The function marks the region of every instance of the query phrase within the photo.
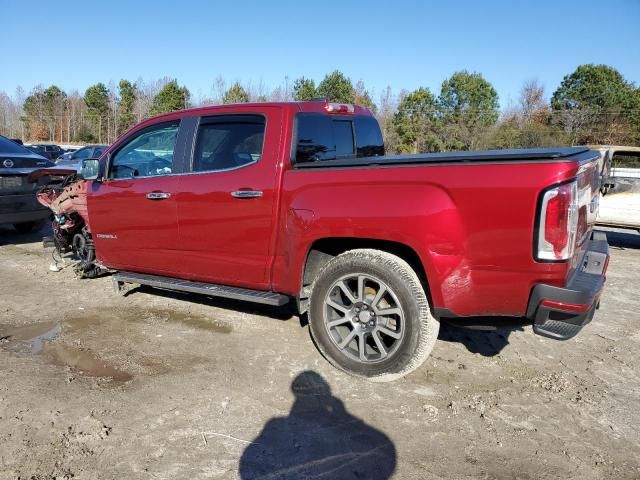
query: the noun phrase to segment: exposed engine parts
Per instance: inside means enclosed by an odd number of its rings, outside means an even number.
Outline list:
[[[90,228],[86,199],[87,183],[82,176],[75,174],[70,174],[61,184],[42,187],[37,194],[38,202],[52,210],[53,214],[52,226],[54,247],[59,256],[71,253],[78,262],[74,265],[74,271],[82,278],[92,278],[104,274],[107,270],[101,267],[96,261],[95,249]]]

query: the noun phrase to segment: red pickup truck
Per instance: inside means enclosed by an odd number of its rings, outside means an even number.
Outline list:
[[[322,354],[336,367],[355,375],[382,381],[399,377],[418,367],[429,354],[438,335],[440,319],[481,316],[527,317],[536,333],[558,339],[570,338],[592,319],[603,288],[609,256],[606,236],[591,231],[597,212],[600,182],[597,153],[583,147],[386,156],[379,126],[369,111],[357,106],[315,101],[215,106],[176,112],[146,120],[125,134],[105,152],[97,165],[97,177],[74,191],[81,219],[68,210],[62,221],[83,225],[79,234],[90,248],[93,241],[99,266],[113,270],[116,289],[129,282],[281,306],[295,299],[300,313],[308,312],[311,335]]]

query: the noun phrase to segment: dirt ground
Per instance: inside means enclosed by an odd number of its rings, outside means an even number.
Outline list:
[[[50,273],[51,254],[39,242],[43,232],[24,237],[0,226],[0,479],[287,479],[574,478],[578,479],[640,478],[640,234],[611,232],[612,257],[607,286],[596,318],[575,340],[559,342],[535,336],[529,326],[486,332],[466,330],[444,325],[431,357],[418,370],[394,383],[376,384],[348,377],[332,368],[315,350],[306,326],[288,312],[241,303],[137,288],[122,298],[111,291],[111,279],[78,280],[70,268]]]

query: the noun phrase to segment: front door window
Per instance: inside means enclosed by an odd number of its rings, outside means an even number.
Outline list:
[[[174,149],[179,126],[179,121],[161,124],[145,129],[119,149],[112,158],[109,174],[109,178],[114,179],[161,176],[173,173]]]

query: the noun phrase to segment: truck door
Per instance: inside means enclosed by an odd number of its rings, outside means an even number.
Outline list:
[[[103,181],[93,182],[89,196],[90,225],[96,248],[98,259],[109,267],[169,275],[175,270],[178,232],[176,195],[184,156],[184,142],[179,134],[181,121],[175,120],[150,126],[134,133],[110,154]]]
[[[200,118],[190,164],[190,174],[183,176],[178,197],[178,214],[182,277],[198,280],[257,288],[268,283],[267,269],[273,242],[277,177],[277,165],[280,152],[282,113],[281,109],[264,107],[258,114],[222,114]]]

